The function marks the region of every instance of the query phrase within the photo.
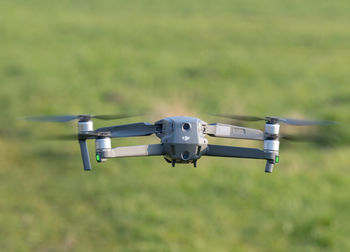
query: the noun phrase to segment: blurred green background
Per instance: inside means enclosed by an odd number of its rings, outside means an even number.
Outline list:
[[[350,189],[348,132],[350,97],[350,5],[348,0],[283,0],[200,0],[138,0],[130,1],[94,0],[74,1],[4,0],[0,5],[0,251],[350,251],[350,245]],[[208,122],[216,122],[208,113],[230,113],[260,115],[272,115],[339,120],[341,124],[324,132],[337,136],[335,144],[327,147],[302,144],[282,146],[280,163],[272,175],[264,175],[264,161],[202,157],[197,169],[182,164],[172,169],[161,157],[113,159],[99,166],[93,161],[94,171],[83,173],[78,144],[74,142],[41,141],[36,137],[76,132],[74,124],[40,124],[16,120],[26,115],[81,113],[121,113],[137,111],[150,112],[149,116],[112,122],[116,124],[145,120],[153,122],[165,116],[184,115],[197,116]],[[156,137],[114,140],[114,146],[157,143]],[[227,140],[215,142],[236,145],[261,147],[260,143]],[[104,122],[96,122],[96,127],[110,125]],[[253,124],[249,126],[262,128],[264,124]],[[93,156],[93,142],[90,151]]]

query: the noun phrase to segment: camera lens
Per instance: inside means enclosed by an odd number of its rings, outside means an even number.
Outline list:
[[[189,152],[187,151],[186,151],[182,153],[182,159],[185,160],[189,160],[190,156]]]
[[[182,126],[185,131],[186,131],[190,130],[191,126],[189,123],[184,123],[183,126]]]

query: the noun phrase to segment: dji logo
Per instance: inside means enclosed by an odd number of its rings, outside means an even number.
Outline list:
[[[191,138],[188,136],[184,136],[181,138],[185,141],[187,141]]]

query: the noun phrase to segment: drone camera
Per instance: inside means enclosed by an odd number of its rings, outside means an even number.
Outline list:
[[[182,160],[186,161],[190,159],[190,153],[187,151],[185,151],[181,154]]]
[[[191,128],[191,124],[189,123],[184,123],[182,126],[183,130],[185,131],[189,131]]]

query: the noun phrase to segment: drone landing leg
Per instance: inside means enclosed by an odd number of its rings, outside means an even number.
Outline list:
[[[89,154],[86,140],[81,140],[79,141],[81,152],[82,158],[84,169],[85,171],[89,171],[91,170],[91,166]]]

